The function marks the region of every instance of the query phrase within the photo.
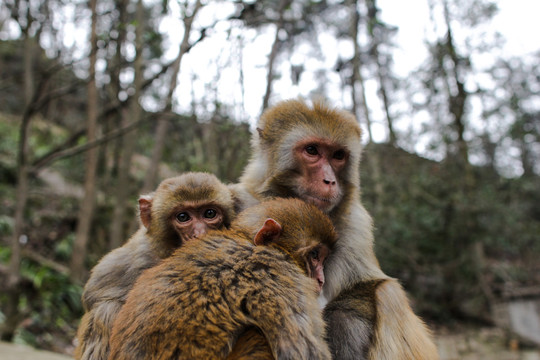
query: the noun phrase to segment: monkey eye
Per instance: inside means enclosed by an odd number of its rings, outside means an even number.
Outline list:
[[[319,257],[319,249],[317,248],[313,249],[309,252],[309,254],[310,258],[313,259],[318,259]]]
[[[190,220],[191,219],[190,215],[186,212],[182,212],[176,215],[176,219],[180,222],[186,222]]]
[[[305,151],[310,155],[317,155],[318,153],[317,147],[314,145],[309,145],[305,147]]]
[[[204,215],[205,218],[212,219],[216,217],[217,215],[217,211],[214,209],[210,208],[205,210]]]
[[[341,149],[334,152],[333,157],[334,159],[338,160],[342,160],[344,159],[346,154],[345,150]]]

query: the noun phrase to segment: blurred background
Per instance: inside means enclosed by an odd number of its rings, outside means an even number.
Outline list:
[[[90,270],[103,255],[126,241],[138,226],[136,208],[138,195],[152,191],[162,179],[188,170],[213,172],[225,182],[236,182],[250,155],[249,138],[263,109],[282,99],[325,97],[332,105],[354,112],[363,128],[362,199],[375,220],[376,252],[385,273],[398,278],[409,292],[414,309],[434,328],[444,359],[539,359],[540,337],[540,45],[538,41],[540,4],[533,1],[459,0],[297,0],[256,1],[140,0],[3,0],[0,4],[0,287],[0,332],[2,340],[70,354],[82,309],[79,297]]]

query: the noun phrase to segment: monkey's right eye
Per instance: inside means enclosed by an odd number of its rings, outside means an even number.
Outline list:
[[[341,150],[337,150],[333,155],[333,158],[337,160],[343,160],[345,158],[346,154],[344,150],[340,149]]]
[[[191,218],[187,212],[183,212],[176,215],[176,219],[180,222],[186,222],[190,220]]]
[[[314,145],[309,145],[305,147],[305,151],[310,155],[317,155],[318,153],[317,147]]]
[[[205,218],[212,219],[216,217],[217,215],[217,211],[214,209],[207,209],[206,211],[205,209],[204,216]]]

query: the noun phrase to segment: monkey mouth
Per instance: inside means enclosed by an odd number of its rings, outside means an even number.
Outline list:
[[[197,236],[193,235],[194,236],[187,236],[183,237],[181,242],[183,243],[181,244],[186,244],[186,243],[194,241],[194,240],[198,240],[200,237],[201,236]]]
[[[325,211],[329,211],[333,206],[334,202],[332,198],[324,198],[317,196],[309,194],[306,194],[306,196],[305,200],[310,203],[314,205],[321,210]]]

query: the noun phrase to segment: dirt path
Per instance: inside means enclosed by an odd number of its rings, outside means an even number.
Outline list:
[[[0,359],[3,360],[67,360],[72,358],[68,356],[56,353],[45,351],[40,350],[36,350],[30,347],[21,345],[17,345],[8,343],[0,342]]]
[[[466,330],[459,333],[445,334],[438,334],[436,340],[442,360],[540,360],[540,349],[517,349],[513,350],[508,346],[504,332],[502,330],[494,328]],[[30,347],[5,343],[0,342],[0,360],[67,360],[72,358],[65,355],[40,350],[36,350]]]
[[[519,342],[515,339],[512,347],[509,343],[508,338],[504,331],[498,328],[483,328],[481,329],[464,329],[460,333],[440,334],[436,337],[437,346],[442,360],[540,360],[540,350],[533,348],[528,349],[519,346]]]

